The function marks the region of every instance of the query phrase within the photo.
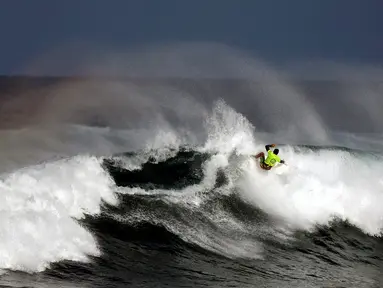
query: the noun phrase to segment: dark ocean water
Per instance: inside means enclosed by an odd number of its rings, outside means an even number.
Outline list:
[[[112,96],[92,103],[74,96],[84,84],[82,80],[62,80],[43,79],[16,83],[3,78],[2,93],[3,124],[2,155],[4,173],[1,178],[0,265],[3,273],[0,277],[0,284],[6,287],[383,287],[383,243],[381,235],[383,224],[383,168],[379,133],[372,136],[366,132],[377,132],[381,127],[371,118],[352,119],[360,125],[352,125],[347,119],[348,110],[343,113],[345,118],[326,110],[325,100],[319,100],[311,94],[317,122],[304,113],[295,117],[294,107],[285,115],[293,125],[297,124],[300,129],[282,135],[272,129],[289,128],[253,112],[249,102],[243,102],[249,92],[239,93],[245,84],[213,81],[200,84],[186,80],[158,85],[170,86],[188,95],[181,103],[167,98],[176,108],[164,104],[160,110],[164,118],[156,118],[152,104],[154,94],[139,104],[132,99],[120,107],[108,103],[119,99],[121,84],[106,84]],[[270,138],[278,139],[282,156],[289,164],[269,173],[261,171],[249,155],[261,151]],[[234,94],[227,89],[233,89],[239,96],[229,104],[213,101],[216,96]],[[195,100],[201,104],[199,113],[193,114],[189,95],[211,95]],[[288,136],[292,133],[297,137],[295,142],[323,142],[322,146],[295,145]],[[336,84],[311,86],[306,83],[306,89],[331,90]],[[86,83],[86,91],[98,92],[101,86],[93,81]],[[138,80],[133,90],[140,93],[149,85]],[[266,123],[259,133],[253,133],[251,123]],[[361,136],[355,136],[369,121],[375,124]],[[335,136],[327,131],[329,127],[343,129]],[[71,118],[78,126],[59,126]],[[145,114],[152,127],[144,126],[141,121]],[[204,122],[205,131],[198,135],[199,123]],[[344,98],[332,103],[339,108]],[[58,92],[70,98],[55,98]],[[30,91],[30,98],[23,96],[23,91]],[[201,111],[211,104],[214,110]],[[39,131],[36,124],[46,124]],[[311,130],[315,135],[305,138]]]

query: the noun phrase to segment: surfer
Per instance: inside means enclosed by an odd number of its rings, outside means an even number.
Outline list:
[[[280,163],[284,164],[285,162],[283,159],[282,161],[278,155],[279,153],[279,149],[275,148],[272,152],[271,147],[277,146],[274,144],[268,144],[270,145],[266,145],[265,148],[268,154],[266,159],[264,152],[261,152],[254,156],[256,160],[257,159],[260,158],[260,167],[265,170],[270,170],[273,166],[274,168],[275,164]]]

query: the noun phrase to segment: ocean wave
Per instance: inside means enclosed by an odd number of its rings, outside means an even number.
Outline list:
[[[356,261],[376,267],[382,264],[381,239],[383,213],[380,207],[383,198],[382,157],[379,153],[356,150],[345,147],[329,147],[280,143],[281,156],[288,163],[267,171],[261,170],[252,155],[264,150],[265,142],[253,133],[253,126],[241,115],[221,101],[217,105],[206,122],[209,137],[203,145],[182,145],[182,141],[170,141],[172,145],[165,145],[166,139],[161,138],[157,145],[108,156],[97,157],[89,155],[78,156],[24,168],[2,175],[0,242],[1,268],[5,271],[42,272],[39,277],[54,279],[75,277],[77,283],[93,274],[92,285],[99,280],[129,284],[145,283],[145,277],[152,275],[163,283],[172,281],[171,274],[176,272],[177,277],[203,278],[212,285],[224,286],[230,276],[242,282],[244,287],[254,285],[254,274],[271,277],[276,281],[289,278],[303,281],[308,274],[311,278],[339,277],[339,273],[347,274],[349,279],[356,277],[349,269],[349,264]],[[228,275],[219,279],[203,274],[203,269],[222,269],[218,275]],[[335,266],[337,270],[329,273],[326,265]]]

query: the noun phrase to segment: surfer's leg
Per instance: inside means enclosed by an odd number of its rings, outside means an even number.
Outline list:
[[[260,162],[260,167],[265,170],[270,170],[271,168],[271,167],[267,165],[263,162]]]
[[[257,159],[261,157],[263,157],[260,159],[264,159],[264,152],[261,152],[256,155],[255,156],[256,160]]]

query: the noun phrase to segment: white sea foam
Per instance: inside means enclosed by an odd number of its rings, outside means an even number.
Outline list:
[[[32,272],[44,270],[52,262],[65,259],[79,261],[87,261],[86,254],[100,255],[97,244],[91,233],[74,220],[81,218],[84,213],[96,214],[100,212],[101,198],[110,203],[117,203],[110,186],[112,183],[110,179],[102,169],[97,158],[83,156],[23,169],[7,175],[3,175],[0,185],[0,268]]]
[[[256,161],[249,156],[265,149],[261,139],[254,139],[252,127],[243,116],[233,110],[225,104],[220,102],[214,111],[210,129],[213,137],[208,139],[207,147],[213,147],[229,158],[228,151],[232,150],[245,156],[246,160],[228,165],[239,165],[245,177],[235,184],[241,187],[242,196],[266,212],[286,221],[292,227],[296,228],[311,229],[317,224],[327,224],[336,217],[346,220],[370,234],[376,235],[380,233],[383,227],[383,211],[380,204],[383,200],[383,167],[381,163],[382,157],[368,154],[357,154],[339,150],[329,150],[325,148],[315,151],[308,149],[297,151],[288,146],[280,147],[280,156],[287,161],[288,166],[281,165],[268,172],[260,170]],[[219,111],[219,117],[215,117]]]

